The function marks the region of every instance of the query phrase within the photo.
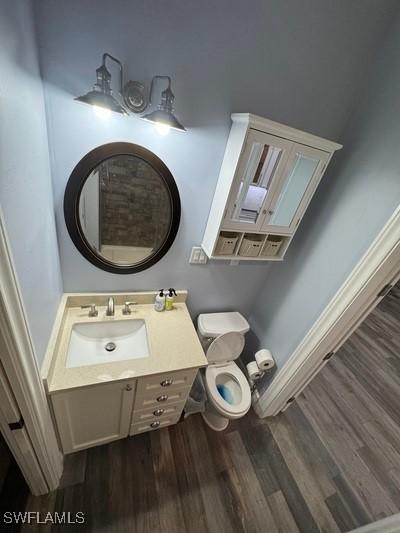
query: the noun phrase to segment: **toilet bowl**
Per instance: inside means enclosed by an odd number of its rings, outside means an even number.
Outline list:
[[[204,348],[209,364],[205,371],[203,379],[207,396],[206,410],[202,415],[206,423],[214,430],[221,431],[227,427],[230,419],[236,419],[242,417],[249,411],[251,404],[251,394],[249,385],[246,377],[234,361],[242,353],[244,346],[244,335],[249,329],[249,325],[242,315],[238,313],[213,313],[215,314],[200,315],[198,319],[198,332]]]

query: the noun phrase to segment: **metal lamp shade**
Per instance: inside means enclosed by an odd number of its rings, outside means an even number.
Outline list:
[[[169,127],[177,131],[186,132],[185,128],[176,118],[173,113],[163,110],[158,109],[152,112],[141,117],[142,119],[155,124],[161,124]]]
[[[74,98],[75,100],[94,106],[96,106],[110,110],[124,115],[128,115],[127,111],[125,110],[111,94],[107,94],[103,92],[97,90],[93,90],[82,96]]]

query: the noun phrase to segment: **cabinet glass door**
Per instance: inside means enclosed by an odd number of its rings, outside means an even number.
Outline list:
[[[234,229],[255,230],[260,226],[266,213],[265,206],[270,200],[272,186],[287,160],[290,149],[293,143],[254,130],[249,133],[244,152],[241,158],[231,195],[223,227]]]
[[[294,230],[300,219],[320,179],[322,167],[328,161],[328,154],[321,151],[300,145],[296,145],[289,162],[281,185],[279,194],[269,215],[271,215],[264,225],[273,230],[286,231],[286,232]]]

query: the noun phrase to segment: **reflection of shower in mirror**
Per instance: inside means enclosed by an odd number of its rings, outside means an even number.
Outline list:
[[[81,227],[87,241],[93,249],[106,259],[116,264],[127,265],[143,261],[157,249],[165,237],[166,231],[169,227],[170,211],[170,204],[168,191],[158,173],[146,162],[138,158],[124,155],[111,158],[96,167],[85,182],[80,195],[79,214]]]

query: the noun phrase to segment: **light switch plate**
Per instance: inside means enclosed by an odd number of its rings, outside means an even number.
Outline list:
[[[200,247],[193,247],[191,251],[191,253],[189,261],[190,264],[206,264],[208,260],[208,258],[206,254],[202,248]]]

